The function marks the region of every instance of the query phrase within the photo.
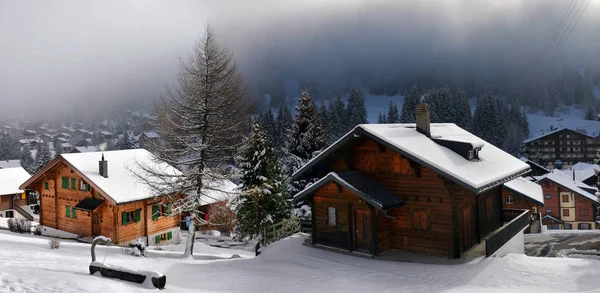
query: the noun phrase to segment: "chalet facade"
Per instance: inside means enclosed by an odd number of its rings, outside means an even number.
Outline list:
[[[133,172],[137,170],[141,173],[141,166],[179,172],[167,164],[158,164],[153,155],[142,149],[131,150],[62,154],[55,159],[21,185],[20,189],[36,191],[40,196],[40,224],[46,226],[83,236],[94,236],[101,235],[112,238],[114,243],[125,243],[140,237],[146,239],[149,245],[180,242],[179,216],[173,214],[166,197],[155,197],[153,191],[139,180]]]
[[[15,167],[9,168],[0,169],[0,217],[9,218],[19,218],[31,220],[35,217],[31,206],[37,204],[37,199],[34,194],[30,194],[19,188],[19,184],[29,178],[30,174],[21,167]]]
[[[544,195],[544,208],[540,210],[542,217],[542,222],[548,229],[555,230],[561,229],[570,230],[587,230],[600,228],[596,221],[598,207],[600,202],[595,194],[596,189],[576,180],[574,180],[557,171],[538,178],[538,182],[542,187]]]
[[[563,168],[568,168],[578,162],[593,163],[597,151],[600,151],[600,139],[566,128],[562,128],[538,137],[529,139],[523,141],[525,145],[527,157],[534,162],[544,167],[551,169],[556,167]]]
[[[528,165],[453,124],[429,124],[429,105],[419,104],[417,108],[417,124],[377,124],[359,125],[292,175],[294,180],[320,178],[316,182],[294,196],[295,203],[302,201],[311,205],[313,230],[311,240],[313,244],[354,252],[362,252],[377,256],[391,250],[398,250],[454,258],[460,258],[463,253],[490,237],[509,220],[503,210],[502,193],[503,185],[529,172]],[[527,210],[519,216],[519,223],[530,214]],[[511,230],[522,231],[527,225],[523,225]],[[508,233],[505,242],[515,235]],[[486,245],[486,255],[491,255],[495,250],[489,252]]]

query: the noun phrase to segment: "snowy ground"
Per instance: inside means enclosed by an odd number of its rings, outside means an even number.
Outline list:
[[[595,292],[600,285],[600,264],[597,260],[562,258],[536,258],[523,255],[512,255],[502,258],[484,259],[475,263],[456,265],[430,265],[384,261],[329,252],[301,245],[307,237],[299,234],[271,245],[259,257],[253,258],[245,252],[209,247],[201,243],[196,244],[196,251],[199,255],[196,260],[178,258],[180,252],[152,251],[149,258],[137,258],[125,255],[117,248],[98,248],[98,260],[111,265],[125,266],[133,269],[158,270],[167,276],[167,292],[409,292]],[[0,230],[0,262],[3,268],[0,272],[0,292],[147,292],[152,291],[136,284],[88,275],[89,245],[77,243],[63,243],[63,247],[58,250],[50,250],[46,238],[16,234]],[[241,259],[225,259],[235,253],[246,257]]]
[[[573,253],[561,254],[560,251],[567,251],[574,252],[581,251],[585,252],[592,251],[600,252],[600,230],[552,230],[541,234],[529,234],[525,235],[525,254],[532,256],[565,257],[573,257]]]

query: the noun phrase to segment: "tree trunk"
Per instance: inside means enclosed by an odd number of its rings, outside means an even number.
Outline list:
[[[188,237],[186,243],[184,254],[183,256],[185,257],[192,258],[193,256],[193,252],[195,237],[195,233],[196,227],[195,222],[196,212],[191,212],[190,217],[190,225],[188,231]]]

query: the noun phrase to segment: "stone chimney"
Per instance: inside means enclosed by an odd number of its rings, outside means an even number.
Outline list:
[[[430,135],[430,108],[428,104],[424,103],[420,103],[416,105],[416,128],[420,133],[424,134],[429,137]]]
[[[102,158],[100,162],[99,160],[99,174],[104,177],[107,178],[108,178],[108,160],[107,162],[104,158],[104,156],[102,153]]]

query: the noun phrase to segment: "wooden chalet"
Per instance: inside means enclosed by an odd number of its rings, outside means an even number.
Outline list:
[[[503,199],[503,208],[507,217],[515,216],[520,213],[521,210],[530,210],[532,216],[529,223],[529,227],[525,231],[525,233],[541,233],[541,216],[540,212],[544,206],[544,201],[542,187],[536,183],[534,178],[530,177],[519,177],[503,185],[502,195]]]
[[[34,214],[31,206],[37,204],[37,200],[34,194],[30,194],[19,188],[19,183],[29,178],[30,174],[20,166],[18,167],[4,168],[0,170],[0,217],[9,218],[18,218],[32,220],[36,217]]]
[[[199,211],[202,219],[199,222],[198,231],[209,231],[216,230],[224,234],[228,235],[232,232],[234,227],[232,224],[234,222],[236,215],[229,205],[230,201],[234,199],[237,194],[237,185],[229,180],[224,180],[218,183],[218,186],[211,186],[207,193],[200,197],[201,204]]]
[[[453,124],[429,124],[429,105],[419,104],[417,108],[417,124],[360,124],[293,174],[293,180],[319,179],[293,197],[295,202],[305,202],[311,206],[312,216],[312,244],[353,252],[362,252],[377,256],[391,250],[396,250],[454,258],[458,258],[479,243],[485,242],[486,255],[492,255],[510,239],[526,228],[530,213],[526,209],[516,216],[506,215],[503,210],[502,199],[502,185],[530,171],[529,166],[525,163]]]
[[[167,171],[179,172],[165,163],[158,163],[152,154],[142,149],[129,150],[62,154],[52,161],[21,185],[20,189],[36,191],[40,196],[40,224],[46,226],[83,236],[93,236],[102,235],[111,238],[114,243],[124,243],[140,237],[146,239],[149,245],[180,242],[179,217],[172,213],[170,204],[165,196],[155,197],[154,192],[132,172],[141,172],[141,165]]]
[[[539,183],[542,187],[544,196],[544,208],[540,210],[542,217],[542,222],[548,229],[555,230],[561,229],[570,230],[580,230],[599,229],[600,227],[597,222],[598,208],[600,205],[600,201],[596,195],[597,189],[577,180],[558,170],[537,178]]]

